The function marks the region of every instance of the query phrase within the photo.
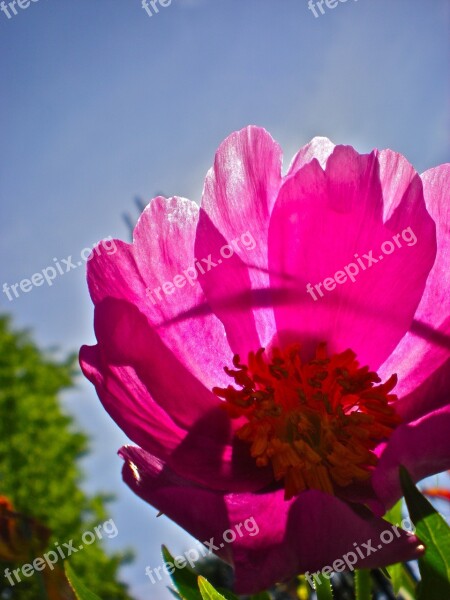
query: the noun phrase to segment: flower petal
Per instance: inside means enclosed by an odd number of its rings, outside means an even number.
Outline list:
[[[394,348],[409,327],[420,299],[436,253],[434,224],[425,207],[420,179],[417,174],[405,189],[404,177],[399,180],[399,197],[393,193],[393,182],[389,180],[385,199],[380,174],[377,153],[359,155],[350,147],[337,146],[329,158],[325,173],[315,159],[301,169],[283,185],[272,214],[269,232],[269,259],[272,285],[279,291],[275,312],[279,335],[284,343],[301,342],[309,352],[319,342],[328,341],[331,351],[342,351],[349,347],[355,351],[360,362],[376,370]],[[339,270],[340,285],[332,279]],[[318,285],[308,292],[306,285]],[[324,279],[331,290],[326,291]]]
[[[296,174],[297,171],[314,159],[317,159],[322,169],[325,170],[327,161],[329,157],[332,153],[335,147],[335,144],[325,137],[316,136],[308,144],[302,147],[294,157],[286,175],[286,178]]]
[[[155,456],[138,447],[130,446],[123,446],[118,454],[126,461],[123,467],[123,479],[136,494],[183,527],[192,535],[200,541],[209,540],[213,536],[218,539],[229,526],[229,522],[223,494],[197,485],[174,471]],[[227,553],[228,561],[232,557]]]
[[[85,374],[94,384],[106,410],[131,439],[169,464],[177,471],[199,483],[216,489],[253,490],[266,485],[271,476],[270,469],[257,469],[244,443],[234,440],[232,423],[226,413],[220,407],[221,401],[189,372],[164,345],[135,306],[120,300],[106,299],[96,307],[95,329],[99,343],[95,348],[83,347],[80,355],[81,365]]]
[[[210,310],[197,314],[193,318],[175,319],[178,315],[206,302],[205,297],[199,284],[193,278],[191,286],[185,272],[194,265],[194,242],[199,210],[196,204],[188,200],[176,197],[167,199],[159,197],[151,201],[139,219],[134,232],[134,243],[130,245],[115,240],[116,250],[114,254],[100,244],[88,264],[88,281],[92,299],[96,305],[106,298],[122,299],[136,306],[163,342],[183,365],[209,389],[217,385],[227,385],[227,380],[222,367],[229,362],[231,353],[222,324]],[[179,287],[174,285],[174,277]]]
[[[124,480],[139,496],[157,508],[201,541],[212,541],[218,548],[217,554],[235,566],[235,589],[238,594],[249,594],[261,591],[280,581],[289,579],[302,572],[318,570],[349,553],[349,562],[354,562],[356,567],[375,567],[417,557],[418,539],[399,531],[389,543],[378,544],[381,534],[392,529],[385,521],[372,517],[367,510],[354,508],[333,496],[315,491],[305,492],[290,501],[284,501],[284,490],[256,494],[234,494],[222,495],[194,486],[176,475],[151,456],[137,448],[125,447],[119,452],[126,461],[123,471]],[[363,558],[356,554],[355,547],[360,547]]]
[[[83,346],[80,351],[80,364],[83,372],[87,379],[95,385],[96,391],[105,409],[130,439],[144,447],[165,461],[182,441],[186,434],[185,430],[179,427],[172,421],[167,413],[151,397],[145,385],[141,382],[132,366],[107,365],[104,361],[100,347],[96,346]]]
[[[95,310],[94,327],[104,367],[115,366],[131,366],[151,397],[168,413],[173,421],[180,427],[187,430],[208,411],[220,405],[219,399],[198,380],[186,367],[164,344],[154,329],[150,327],[147,320],[134,305],[124,301],[109,298],[98,304]],[[140,399],[136,398],[142,409],[144,408]]]
[[[450,357],[450,272],[449,268],[450,252],[450,203],[449,199],[450,179],[450,163],[430,170],[422,175],[426,205],[436,224],[437,230],[437,253],[435,262],[429,274],[423,296],[416,312],[411,330],[406,334],[392,354],[380,369],[381,377],[396,371],[399,379],[395,390],[400,399],[396,408],[405,419],[412,420],[448,402],[450,387],[450,369],[448,364]]]
[[[270,213],[281,183],[281,149],[263,128],[249,127],[231,135],[222,143],[217,152],[214,165],[206,177],[196,244],[197,256],[206,257],[213,251],[217,252],[223,243],[233,244],[236,254],[234,259],[222,260],[220,267],[211,269],[201,281],[208,302],[224,324],[233,351],[245,356],[249,351],[267,344],[276,333],[272,307],[254,307],[251,290],[268,288],[267,233]],[[243,234],[248,234],[255,240],[255,248],[245,247],[241,240]],[[229,304],[232,298],[240,299]]]
[[[446,406],[415,421],[398,427],[388,442],[379,448],[378,452],[380,458],[372,478],[373,487],[379,498],[388,509],[402,494],[399,481],[399,466],[403,464],[408,470],[415,482],[431,475],[450,469],[450,406]]]

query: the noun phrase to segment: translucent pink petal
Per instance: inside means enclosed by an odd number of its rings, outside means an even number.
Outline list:
[[[219,406],[220,400],[207,388],[186,367],[164,344],[154,329],[150,327],[147,320],[134,305],[121,300],[106,299],[96,307],[94,326],[100,352],[104,366],[131,366],[152,397],[170,416],[177,425],[187,430],[208,411]]]
[[[415,419],[429,411],[448,402],[450,390],[450,368],[448,364],[450,356],[450,239],[449,235],[450,221],[450,163],[430,170],[422,175],[426,205],[436,224],[437,246],[436,260],[430,272],[422,298],[415,315],[412,327],[380,369],[380,373],[384,377],[389,373],[396,372],[400,378],[395,391],[399,397],[398,410],[408,420]]]
[[[82,370],[87,379],[93,383],[105,409],[129,438],[149,451],[159,456],[164,460],[168,460],[171,454],[183,440],[186,435],[186,431],[176,425],[166,412],[151,397],[146,387],[140,380],[132,366],[106,365],[102,359],[102,354],[98,345],[93,347],[83,346],[80,351],[80,362]]]
[[[194,265],[194,242],[199,210],[196,204],[185,199],[175,197],[168,199],[159,197],[152,200],[141,216],[135,229],[133,245],[115,241],[116,249],[114,253],[100,245],[88,264],[88,281],[92,299],[96,305],[107,297],[125,300],[135,305],[153,327],[162,341],[183,365],[208,388],[228,383],[222,367],[229,362],[232,353],[226,339],[223,326],[210,310],[196,315],[194,319],[172,321],[180,314],[206,302],[205,297],[199,284],[194,280],[192,286],[182,273]],[[177,275],[185,280],[183,287],[177,287],[172,282]],[[167,281],[172,285],[165,287],[172,292],[166,295],[161,288]],[[182,284],[182,279],[177,279],[178,285]]]
[[[176,470],[198,482],[213,488],[241,490],[258,489],[267,484],[271,477],[269,469],[257,469],[244,444],[234,439],[232,424],[224,411],[219,408],[220,401],[193,376],[164,345],[136,308],[120,300],[107,299],[97,306],[95,325],[98,345],[92,348],[84,346],[80,354],[80,361],[84,373],[94,384],[106,409],[131,440],[168,462]]]
[[[302,147],[294,157],[286,175],[287,178],[293,175],[304,166],[314,159],[317,159],[322,169],[325,169],[327,160],[334,150],[335,146],[328,138],[319,136],[314,138],[306,145]]]
[[[379,498],[388,509],[402,494],[399,482],[399,466],[402,465],[406,467],[416,482],[430,475],[450,469],[450,405],[431,413],[413,422],[398,427],[387,444],[379,448],[380,459],[373,475],[372,480],[373,487]]]
[[[335,497],[315,491],[302,493],[295,499],[285,502],[283,490],[259,494],[219,494],[194,486],[172,472],[156,459],[138,448],[126,447],[119,452],[126,461],[123,472],[124,479],[134,492],[161,511],[201,541],[211,542],[218,548],[216,553],[235,566],[235,591],[241,594],[256,593],[306,571],[316,571],[353,551],[355,559],[348,557],[358,567],[375,567],[417,557],[418,539],[402,532],[389,543],[378,546],[383,530],[393,531],[385,521],[372,517],[367,510],[353,508]],[[363,559],[355,553],[355,545],[360,547]],[[371,541],[369,549],[363,546]],[[228,538],[234,542],[224,543]]]
[[[435,257],[435,226],[425,207],[419,175],[408,181],[402,176],[397,181],[398,195],[393,194],[394,184],[385,163],[381,177],[377,151],[369,155],[358,155],[352,148],[337,146],[328,159],[325,173],[314,159],[283,184],[272,214],[269,232],[269,257],[272,285],[279,290],[275,312],[278,331],[284,342],[297,341],[309,349],[322,340],[328,342],[331,351],[341,351],[349,347],[355,351],[361,363],[376,369],[388,356],[408,329],[424,289],[426,279]],[[324,280],[345,269],[351,262],[358,270],[353,283],[347,272],[347,280],[328,291],[324,287]],[[306,285],[320,284],[314,294],[307,293]],[[390,240],[391,245],[385,245],[386,254],[382,254],[381,245]],[[413,243],[408,227],[418,241]],[[405,239],[400,234],[406,230]]]
[[[220,266],[209,271],[201,282],[210,306],[223,322],[233,351],[245,356],[249,351],[267,344],[275,334],[275,327],[272,308],[268,306],[255,308],[251,293],[252,289],[268,288],[267,233],[270,213],[281,184],[281,149],[264,129],[249,127],[229,136],[218,149],[213,167],[206,178],[202,202],[202,209],[196,243],[196,253],[198,257],[206,257],[211,253],[217,256],[222,245],[238,240],[235,246],[236,255],[234,259],[223,260]],[[255,239],[255,247],[251,250],[246,248],[239,241],[242,235],[248,232]]]
[[[398,389],[399,400],[396,404],[396,409],[405,422],[409,422],[417,419],[448,404],[450,396],[450,357],[443,363],[419,384],[420,371],[416,371],[418,375],[417,386],[404,396],[403,395],[405,388],[408,389],[408,378],[403,375],[404,370],[393,365],[394,372],[400,372],[401,376],[400,385]],[[416,358],[417,362],[420,362],[423,355],[419,356],[412,352],[411,357]],[[417,340],[418,349],[420,350],[422,344]],[[426,371],[424,362],[424,371]]]

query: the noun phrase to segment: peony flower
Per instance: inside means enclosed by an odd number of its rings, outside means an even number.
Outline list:
[[[205,183],[201,206],[180,197],[153,199],[139,219],[132,244],[116,241],[117,252],[110,256],[102,250],[89,261],[88,284],[95,307],[95,330],[98,344],[81,348],[80,359],[84,374],[94,384],[105,409],[136,445],[122,448],[124,481],[141,497],[201,541],[214,539],[215,552],[234,566],[237,593],[255,593],[301,572],[318,570],[360,547],[356,567],[377,567],[417,557],[424,549],[417,538],[399,529],[391,542],[378,544],[387,523],[380,517],[401,495],[397,468],[404,464],[415,480],[450,468],[449,343],[449,205],[448,200],[449,164],[434,168],[419,176],[404,157],[388,149],[360,155],[350,146],[335,146],[326,138],[315,138],[298,152],[284,176],[281,172],[281,149],[263,128],[249,127],[233,134],[222,143]],[[234,543],[223,543],[223,531],[236,529],[251,517],[258,524],[259,535],[235,535]]]

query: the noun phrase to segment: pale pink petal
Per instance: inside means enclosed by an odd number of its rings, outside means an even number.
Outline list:
[[[197,257],[206,257],[211,253],[217,257],[223,243],[231,244],[235,241],[236,260],[223,260],[221,266],[213,269],[201,280],[208,302],[224,324],[233,351],[245,355],[250,350],[266,345],[276,333],[272,308],[267,306],[255,307],[250,290],[265,288],[269,285],[267,257],[267,232],[270,214],[281,183],[281,149],[264,129],[249,127],[229,136],[218,149],[213,167],[206,178],[202,202],[202,209],[196,243]],[[255,240],[255,248],[245,247],[240,239],[247,233]],[[239,301],[232,300],[239,297]]]
[[[325,137],[316,136],[308,144],[302,147],[294,157],[286,175],[287,178],[293,175],[304,166],[314,159],[317,159],[322,169],[325,170],[327,161],[329,157],[332,153],[335,147],[335,144]]]
[[[130,245],[115,240],[117,250],[113,253],[100,245],[88,264],[88,284],[95,305],[107,297],[122,299],[135,305],[153,327],[162,341],[180,361],[208,388],[228,383],[222,367],[229,362],[232,353],[226,339],[223,326],[211,310],[207,310],[191,319],[182,319],[172,322],[180,314],[207,302],[200,286],[196,279],[187,280],[186,271],[195,265],[194,241],[199,209],[193,202],[180,198],[166,199],[159,197],[152,200],[141,216],[134,232],[134,243]],[[165,294],[161,287],[165,286],[170,293]],[[183,287],[174,286],[175,277],[177,283]],[[192,276],[195,270],[187,272]]]

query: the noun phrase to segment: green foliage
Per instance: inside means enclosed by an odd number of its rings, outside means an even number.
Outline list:
[[[442,517],[419,491],[414,484],[407,470],[401,466],[400,471],[400,479],[407,506],[412,520],[416,528],[416,534],[424,544],[426,549],[424,556],[419,559],[419,567],[422,578],[417,590],[417,600],[441,600],[445,598],[450,598],[450,528]]]
[[[223,595],[222,595],[213,588],[205,578],[198,576],[198,584],[202,599],[203,600],[226,600]]]
[[[85,586],[78,578],[75,574],[68,561],[65,564],[65,570],[67,578],[69,581],[71,586],[75,593],[78,600],[101,600],[98,596],[89,591]]]
[[[319,583],[318,581],[315,586],[315,589],[317,597],[317,600],[333,600],[333,592],[331,583],[329,579],[322,574],[318,575]]]
[[[201,600],[201,597],[199,593],[197,581],[197,576],[190,567],[186,566],[183,570],[175,567],[175,571],[171,574],[171,578],[180,596],[184,600]],[[174,559],[167,547],[163,546],[162,549],[163,558],[166,563],[174,564]]]
[[[386,568],[389,577],[395,594],[397,597],[399,595],[406,600],[414,600],[416,583],[412,577],[405,564],[401,563],[397,563]],[[396,505],[391,508],[386,514],[384,518],[394,525],[398,525],[401,521],[402,517],[402,510],[403,500],[399,500]]]
[[[0,495],[6,496],[13,502],[15,510],[35,518],[52,531],[51,547],[55,541],[62,544],[73,539],[77,546],[83,533],[108,519],[105,507],[106,496],[89,497],[79,486],[83,475],[76,460],[85,455],[88,449],[88,441],[85,435],[75,429],[73,419],[62,411],[59,399],[61,391],[72,386],[75,373],[75,356],[58,361],[40,350],[25,332],[13,332],[8,318],[0,316]],[[74,555],[71,561],[83,582],[104,600],[124,600],[128,598],[126,586],[116,581],[118,568],[130,554],[107,555],[99,540]],[[31,600],[42,598],[39,577],[35,575],[11,588],[2,573],[6,566],[17,568],[21,564],[0,563],[0,599],[4,590],[8,588],[7,597],[12,599]]]
[[[366,569],[359,569],[355,571],[355,592],[356,600],[371,600],[372,596],[371,589],[372,591],[372,584],[370,575],[370,571]]]
[[[183,600],[201,600],[204,598],[203,593],[200,587],[200,580],[207,581],[204,577],[200,576],[187,565],[183,568],[177,568],[175,564],[175,560],[166,546],[162,546],[162,551],[163,557],[166,563],[175,567],[171,574],[171,578],[177,591],[175,595]],[[220,588],[220,594],[217,598],[223,598],[226,600],[237,600],[237,598],[231,591]],[[212,587],[209,583],[208,586]]]

